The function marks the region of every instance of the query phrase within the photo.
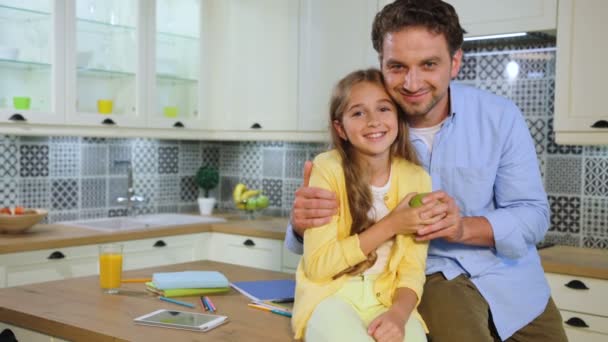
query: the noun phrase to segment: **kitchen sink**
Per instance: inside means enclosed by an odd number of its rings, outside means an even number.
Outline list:
[[[120,231],[153,228],[159,228],[163,227],[193,224],[226,222],[225,218],[216,217],[198,216],[183,214],[150,214],[131,217],[119,217],[71,221],[57,222],[63,225],[105,231]]]

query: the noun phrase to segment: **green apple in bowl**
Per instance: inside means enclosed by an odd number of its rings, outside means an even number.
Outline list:
[[[257,197],[256,202],[257,209],[263,209],[268,207],[269,205],[269,199],[268,197],[264,195],[261,195]]]

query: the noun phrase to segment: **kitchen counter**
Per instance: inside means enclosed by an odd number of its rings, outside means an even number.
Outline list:
[[[125,284],[118,295],[108,295],[99,290],[98,276],[91,276],[57,281],[0,289],[0,321],[48,335],[72,341],[164,341],[288,341],[292,339],[289,318],[247,307],[248,298],[234,290],[226,294],[211,296],[219,314],[228,316],[230,322],[205,333],[157,327],[142,326],[133,324],[134,318],[159,309],[167,309],[196,312],[203,312],[197,297],[179,297],[180,300],[196,304],[196,308],[192,309],[161,301],[146,292],[143,284]],[[123,276],[127,278],[149,277],[154,272],[168,272],[188,270],[216,270],[221,272],[231,281],[243,281],[267,279],[285,279],[294,277],[289,274],[208,261],[198,261],[187,263],[125,272]]]
[[[608,280],[608,250],[581,248],[566,246],[555,246],[539,250],[541,261],[545,272],[587,277]]]
[[[56,224],[39,224],[22,234],[0,234],[0,254],[66,247],[96,244],[119,241],[143,239],[166,236],[208,232],[217,232],[281,240],[285,238],[285,229],[288,222],[288,218],[270,217],[260,217],[253,220],[244,220],[242,216],[226,214],[227,215],[218,215],[226,218],[228,222],[222,223],[193,224],[160,228],[139,229],[115,232],[107,232]]]

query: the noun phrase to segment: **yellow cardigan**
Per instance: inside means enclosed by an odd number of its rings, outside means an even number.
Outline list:
[[[343,276],[335,280],[331,278],[345,269],[367,259],[361,249],[358,235],[349,235],[350,227],[352,223],[345,185],[345,179],[340,157],[337,151],[333,150],[319,155],[315,158],[309,186],[323,188],[335,192],[339,200],[339,211],[329,224],[306,230],[304,234],[304,252],[297,269],[295,302],[293,310],[292,325],[296,339],[302,339],[306,325],[313,311],[320,302],[338,291],[351,276]],[[374,289],[379,300],[385,307],[390,307],[396,288],[406,287],[414,291],[420,301],[425,280],[425,268],[428,244],[418,242],[410,235],[398,235],[392,248],[387,268],[375,282]],[[409,192],[431,192],[431,179],[424,169],[401,158],[393,158],[391,182],[385,202],[390,210],[394,209]],[[424,323],[416,310],[412,315]]]

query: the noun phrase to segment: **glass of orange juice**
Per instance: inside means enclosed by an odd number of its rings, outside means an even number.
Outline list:
[[[117,294],[121,285],[122,263],[123,258],[122,249],[123,248],[122,244],[104,244],[99,246],[99,278],[100,286],[104,291],[105,293],[112,294]]]

